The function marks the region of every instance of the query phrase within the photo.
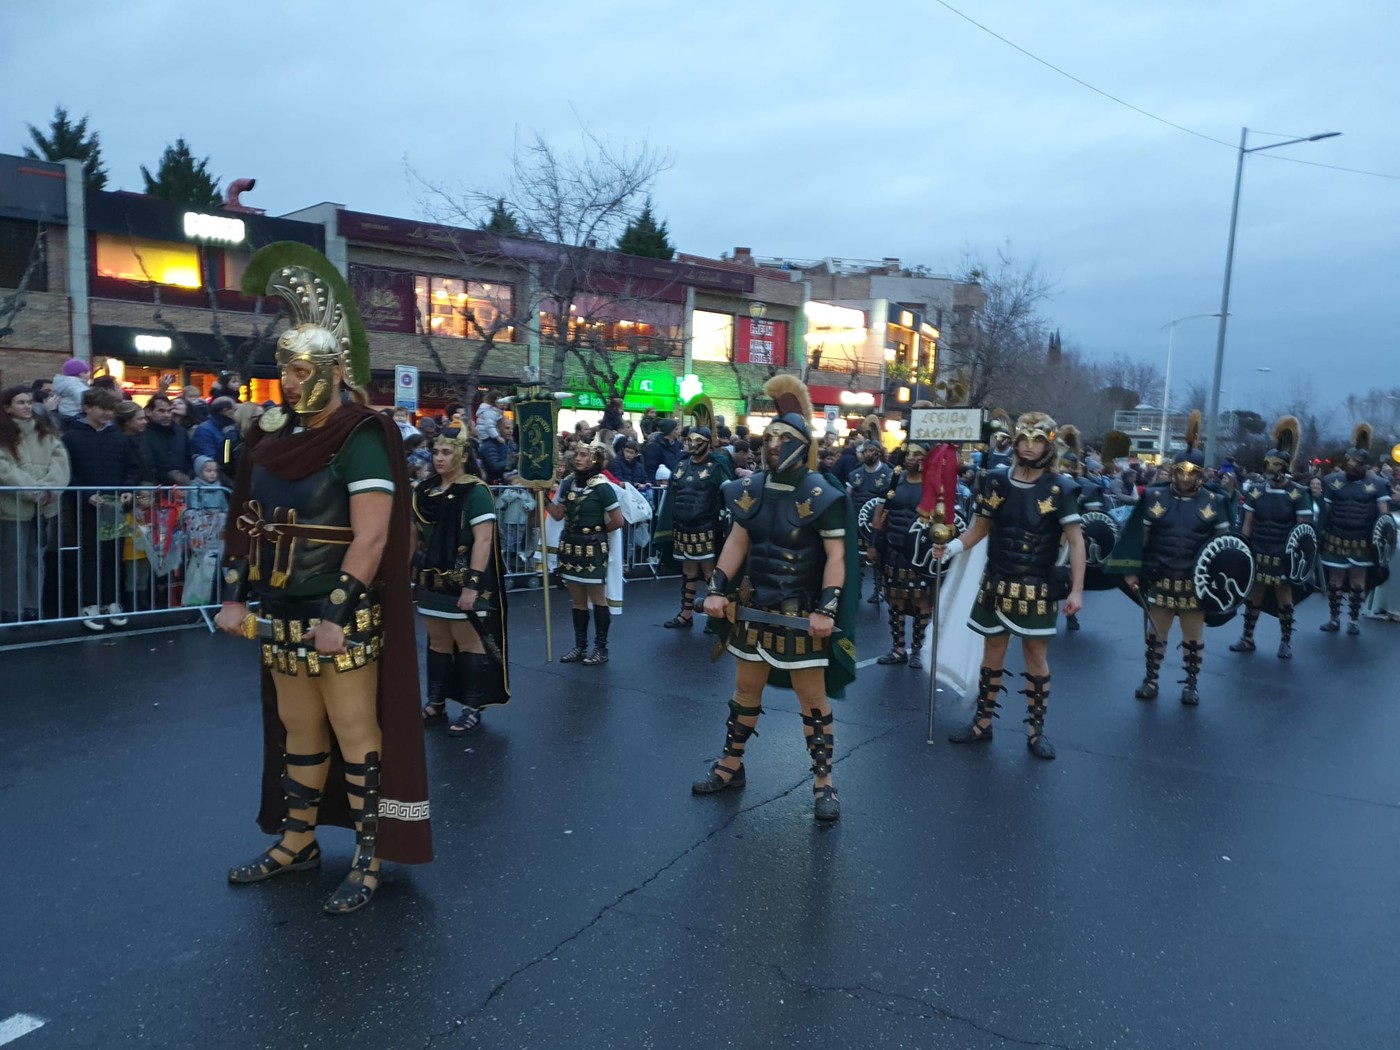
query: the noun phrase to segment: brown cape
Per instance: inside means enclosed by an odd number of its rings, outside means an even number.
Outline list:
[[[395,490],[388,538],[376,580],[383,592],[384,643],[379,661],[377,706],[381,737],[381,810],[376,851],[380,859],[400,863],[426,863],[432,859],[424,737],[420,708],[416,623],[410,585],[410,564],[414,534],[410,521],[411,490],[400,431],[391,418],[353,402],[345,402],[321,427],[293,434],[293,423],[272,434],[255,429],[249,436],[231,501],[230,523],[241,513],[250,493],[254,464],[292,481],[322,469],[361,425],[378,425],[385,438]],[[286,733],[277,714],[276,695],[271,672],[263,668],[261,686],[264,735],[264,756],[259,826],[270,835],[278,833],[287,809],[281,786]],[[332,734],[332,758],[318,823],[345,827],[354,826],[344,785],[343,760]],[[235,528],[226,529],[226,562],[247,556],[249,535]]]

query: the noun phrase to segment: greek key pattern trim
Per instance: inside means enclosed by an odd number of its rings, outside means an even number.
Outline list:
[[[429,816],[429,802],[425,800],[416,802],[405,802],[397,800],[380,798],[378,811],[380,818],[410,821],[427,820]]]

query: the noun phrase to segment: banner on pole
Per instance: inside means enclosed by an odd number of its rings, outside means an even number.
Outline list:
[[[556,418],[556,402],[552,396],[528,395],[514,402],[516,429],[520,448],[519,469],[521,485],[532,488],[551,488],[554,483]]]
[[[979,408],[953,408],[949,409],[912,409],[908,431],[910,440],[935,443],[956,442],[977,443],[983,441],[983,410]]]

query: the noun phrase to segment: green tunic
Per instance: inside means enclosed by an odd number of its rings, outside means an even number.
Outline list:
[[[609,545],[606,525],[609,514],[621,506],[614,490],[602,474],[594,474],[580,490],[572,476],[561,482],[554,503],[563,507],[565,514],[564,527],[559,546],[558,571],[565,581],[587,585],[605,584],[607,578]]]

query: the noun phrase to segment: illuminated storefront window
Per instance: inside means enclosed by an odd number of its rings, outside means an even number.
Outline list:
[[[99,233],[96,238],[96,272],[98,276],[131,282],[154,283],[184,288],[199,288],[203,286],[199,254],[196,246],[144,240]]]
[[[513,341],[509,323],[513,309],[513,287],[507,284],[443,277],[418,275],[413,279],[419,324],[427,324],[430,335],[447,337],[481,339],[485,333],[503,341]]]
[[[830,371],[852,371],[860,360],[867,340],[866,316],[863,310],[810,300],[804,307],[807,324],[805,339],[808,359],[812,367]]]
[[[679,304],[644,301],[616,301],[605,297],[579,294],[570,306],[568,339],[573,344],[602,350],[636,352],[659,357],[683,356],[683,331],[682,308]],[[544,300],[539,316],[542,339],[549,341],[557,339],[559,306],[551,300]]]
[[[731,360],[734,339],[735,321],[732,315],[707,311],[695,310],[692,315],[693,325],[692,359],[697,361],[726,362]]]

